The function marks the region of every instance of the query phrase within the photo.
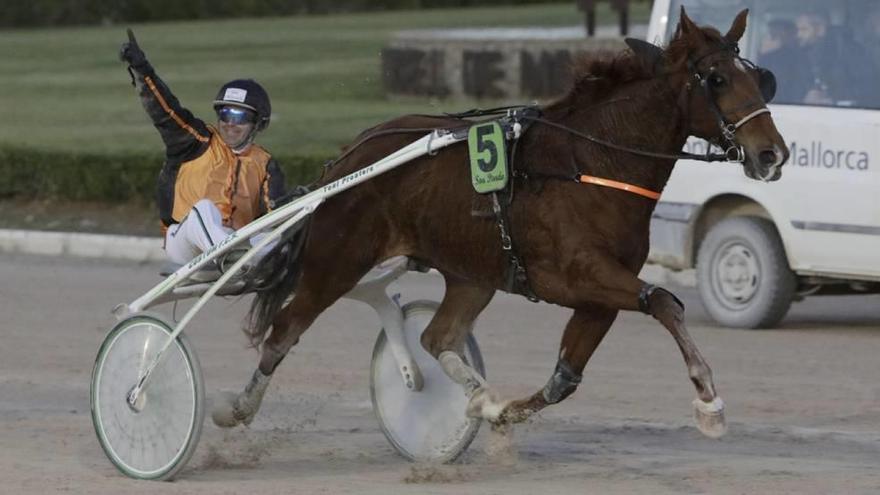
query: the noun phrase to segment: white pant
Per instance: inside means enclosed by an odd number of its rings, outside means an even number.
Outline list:
[[[171,261],[178,264],[185,264],[202,252],[226,238],[233,230],[222,225],[222,215],[214,203],[207,199],[202,199],[195,204],[190,212],[179,224],[172,225],[166,230],[165,245],[166,254]]]
[[[221,213],[213,202],[207,199],[202,199],[195,204],[190,212],[181,223],[170,226],[167,230],[165,240],[165,251],[170,261],[179,264],[185,264],[198,255],[224,239],[235,230],[223,226]],[[265,255],[277,243],[273,242],[263,249],[261,253],[256,256],[254,261]],[[250,239],[250,245],[256,245],[265,234],[257,234]],[[243,247],[251,247],[247,245]]]

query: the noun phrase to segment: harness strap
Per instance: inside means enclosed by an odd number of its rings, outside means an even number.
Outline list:
[[[499,230],[502,249],[507,256],[508,266],[506,272],[506,292],[523,295],[532,302],[538,302],[539,298],[535,294],[530,285],[524,262],[520,257],[512,233],[508,210],[513,201],[515,186],[514,181],[510,180],[504,190],[491,193],[492,210]],[[516,151],[520,142],[520,138],[526,131],[532,122],[523,117],[530,116],[540,116],[540,110],[534,107],[503,107],[499,109],[493,109],[489,111],[507,110],[507,117],[501,120],[501,124],[507,138],[506,142],[509,152],[508,166],[514,179],[526,176],[516,170]]]
[[[536,172],[528,173],[522,173],[517,176],[527,180],[532,177],[542,179],[551,179],[565,181],[574,181],[580,183],[612,188],[621,190],[645,197],[653,200],[657,200],[661,197],[661,193],[627,183],[581,174],[577,174],[572,177],[568,175]]]
[[[659,200],[661,193],[647,189],[634,185],[622,182],[586,175],[581,174],[577,176],[577,181],[581,183],[590,184],[611,188],[618,189],[654,200]]]
[[[504,202],[499,201],[497,192],[491,193],[493,211],[495,214],[501,238],[502,250],[506,253],[508,260],[508,265],[506,291],[510,293],[516,293],[524,295],[527,299],[533,302],[538,302],[539,298],[532,291],[524,265],[518,255],[518,251],[514,242],[511,236],[510,223],[507,214],[507,209]]]

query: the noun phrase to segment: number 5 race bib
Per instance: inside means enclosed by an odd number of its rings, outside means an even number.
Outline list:
[[[479,193],[486,193],[501,190],[506,186],[508,178],[504,133],[500,125],[496,122],[487,122],[474,125],[469,129],[468,138],[469,153],[471,166],[473,188]]]

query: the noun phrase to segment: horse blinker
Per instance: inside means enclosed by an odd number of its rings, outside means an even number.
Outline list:
[[[758,85],[765,103],[771,102],[775,96],[777,89],[777,84],[775,74],[768,69],[761,67],[756,67],[758,75]]]

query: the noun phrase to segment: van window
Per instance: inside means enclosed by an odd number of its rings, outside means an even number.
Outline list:
[[[750,8],[749,28],[740,45],[743,56],[773,71],[777,75],[778,91],[773,103],[843,107],[880,108],[880,2],[873,0],[840,0],[833,2],[821,0],[672,0],[666,40],[670,39],[676,26],[680,7],[684,5],[690,17],[698,23],[716,26],[724,32],[736,14],[743,8]]]

